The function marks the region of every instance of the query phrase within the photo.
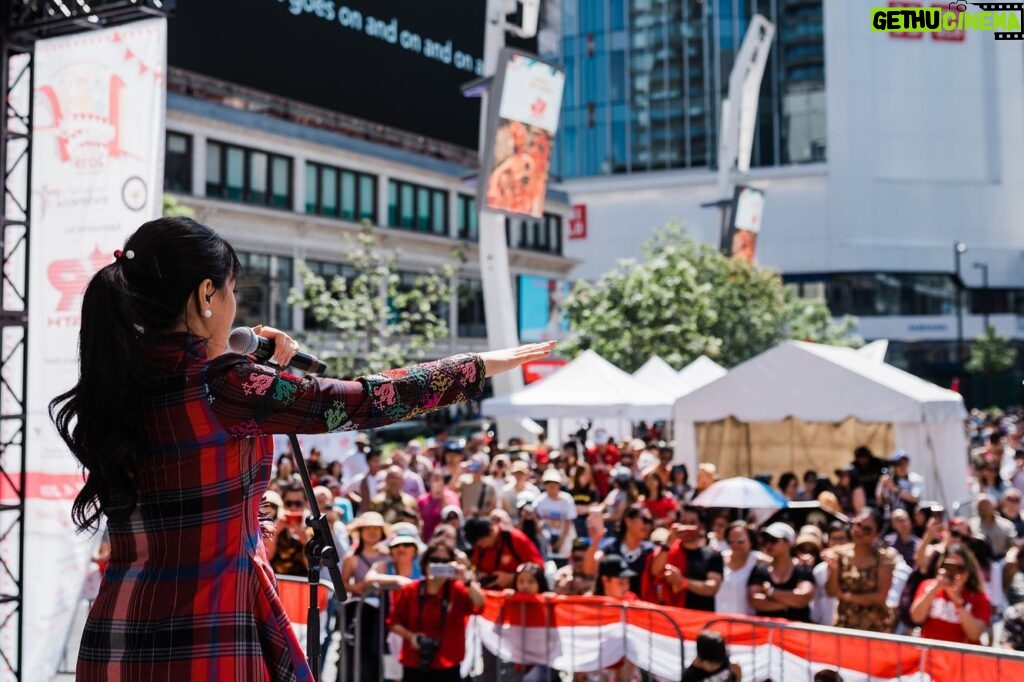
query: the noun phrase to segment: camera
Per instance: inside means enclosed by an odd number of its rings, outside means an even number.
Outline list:
[[[429,670],[435,656],[440,646],[440,642],[438,639],[429,637],[422,635],[417,635],[417,641],[419,648],[419,669],[424,671]]]
[[[428,565],[427,572],[428,578],[437,579],[454,579],[456,576],[456,568],[448,564],[432,563]]]

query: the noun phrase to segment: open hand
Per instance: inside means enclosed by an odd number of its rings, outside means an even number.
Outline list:
[[[525,363],[541,359],[547,357],[555,347],[555,341],[546,341],[548,342],[522,345],[518,347],[481,353],[480,357],[484,362],[486,378],[498,374],[515,369]]]

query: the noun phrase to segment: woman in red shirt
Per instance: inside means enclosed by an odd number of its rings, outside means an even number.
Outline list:
[[[642,503],[649,511],[654,520],[654,527],[668,527],[675,519],[675,515],[678,505],[672,494],[667,491],[663,482],[657,471],[652,469],[647,472],[644,477],[645,492],[642,499]]]
[[[919,586],[910,611],[911,619],[921,625],[921,637],[961,643],[979,643],[981,634],[989,627],[991,615],[991,605],[983,587],[980,570],[974,556],[965,545],[953,544],[946,548],[940,562],[937,578],[923,581]]]
[[[476,578],[462,565],[457,562],[452,549],[443,541],[434,540],[428,547],[422,559],[422,571],[427,577],[404,586],[398,593],[388,622],[390,630],[404,639],[399,659],[404,669],[403,682],[460,682],[460,666],[465,656],[466,627],[469,616],[479,612],[485,601]]]

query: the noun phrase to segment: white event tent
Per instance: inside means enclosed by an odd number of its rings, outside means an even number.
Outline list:
[[[834,468],[851,462],[853,448],[867,443],[877,456],[888,457],[894,449],[903,449],[911,456],[911,469],[925,478],[925,497],[949,503],[967,498],[966,466],[967,446],[964,423],[966,413],[961,396],[855,350],[790,340],[738,366],[719,379],[676,400],[673,409],[676,438],[676,460],[694,468],[699,461],[715,463],[723,477],[768,472],[775,475],[788,470],[800,474],[807,468],[832,475]]]
[[[548,418],[609,418],[643,420],[664,420],[669,418],[674,396],[643,385],[624,371],[616,367],[592,350],[587,350],[566,365],[544,378],[513,394],[483,400],[482,411],[488,416],[514,416]]]
[[[677,376],[679,380],[686,388],[687,393],[691,392],[726,375],[728,371],[719,364],[705,355],[701,355],[692,362],[678,372]]]
[[[646,387],[671,395],[674,399],[690,391],[687,386],[680,380],[676,371],[668,363],[658,356],[653,356],[646,362],[631,376]]]

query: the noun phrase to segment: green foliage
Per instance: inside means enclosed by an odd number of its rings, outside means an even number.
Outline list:
[[[661,228],[643,247],[643,261],[625,260],[595,283],[578,282],[566,304],[573,335],[561,348],[571,356],[590,348],[624,370],[633,372],[655,353],[678,369],[703,354],[731,367],[790,338],[826,343],[860,345],[862,340],[849,336],[855,321],[847,318],[836,324],[824,303],[798,299],[784,287],[778,273],[721,255],[715,248],[688,237],[677,223]]]
[[[369,225],[365,225],[356,239],[346,238],[346,251],[355,273],[352,277],[336,277],[330,282],[301,266],[302,290],[293,289],[288,301],[308,310],[317,321],[325,323],[331,332],[311,332],[303,335],[307,345],[320,349],[320,357],[328,366],[330,375],[338,377],[354,377],[408,364],[422,359],[438,340],[448,337],[448,328],[445,310],[451,294],[450,281],[456,270],[450,263],[439,271],[433,270],[417,275],[411,286],[402,286],[397,268],[398,252],[382,250]]]
[[[174,197],[165,193],[163,196],[163,202],[162,215],[165,217],[177,217],[194,218],[195,214],[194,210],[189,207],[182,204]]]
[[[970,373],[990,375],[999,374],[1012,368],[1016,364],[1017,352],[1012,346],[1007,338],[999,335],[992,325],[988,325],[984,334],[973,342],[969,359],[965,367]]]

